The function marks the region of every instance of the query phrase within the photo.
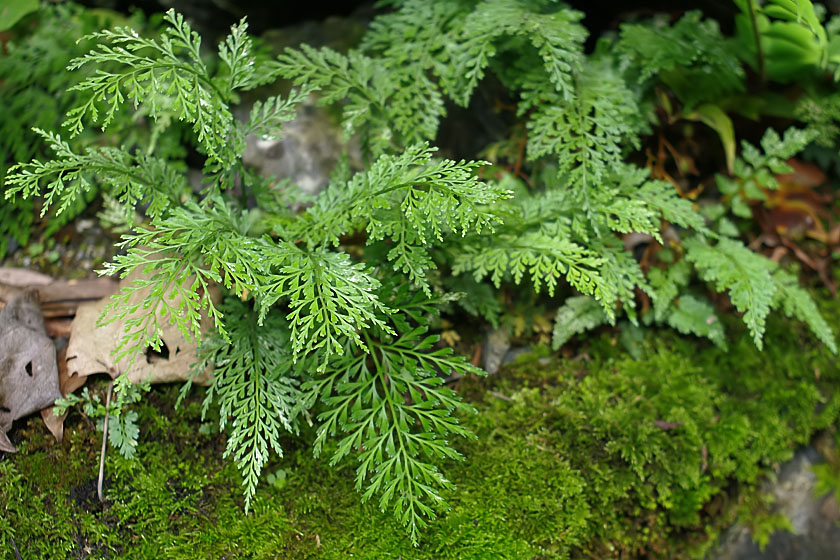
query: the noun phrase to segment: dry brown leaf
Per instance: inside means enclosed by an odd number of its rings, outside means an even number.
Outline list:
[[[0,283],[12,286],[21,287],[40,286],[49,284],[53,282],[53,278],[47,275],[38,272],[20,268],[0,268]]]
[[[57,360],[59,381],[59,385],[61,393],[65,397],[85,385],[87,378],[74,374],[71,375],[67,370],[66,363],[66,347],[60,350],[57,355]],[[64,422],[68,413],[66,410],[63,415],[54,415],[54,406],[41,410],[41,415],[47,428],[59,443],[63,441]]]
[[[159,317],[159,322],[162,326],[162,347],[159,353],[147,348],[144,355],[137,356],[129,366],[124,362],[117,363],[112,355],[124,333],[124,320],[116,320],[104,326],[97,327],[96,323],[108,302],[106,298],[94,303],[84,303],[79,306],[72,324],[66,359],[68,372],[82,377],[104,372],[114,378],[124,372],[134,384],[145,382],[158,383],[185,381],[190,374],[191,365],[197,361],[195,340],[188,341],[176,326],[172,325],[166,317]],[[140,302],[149,292],[150,288],[144,288],[132,293],[131,302]],[[142,273],[137,271],[119,283],[121,287],[130,286],[134,279],[141,277]],[[211,378],[209,372],[205,372],[192,380],[198,384],[207,384]],[[205,315],[202,321],[202,331],[206,332],[213,324]],[[180,302],[175,300],[171,307],[178,309]]]
[[[22,292],[26,287],[33,287],[37,290],[40,297],[41,312],[45,318],[69,317],[73,316],[78,305],[87,301],[96,301],[113,293],[117,290],[119,284],[116,280],[109,278],[100,278],[77,280],[54,280],[47,276],[23,269],[7,269],[0,269],[0,309],[4,306],[6,302]]]
[[[6,435],[13,421],[52,405],[60,395],[55,347],[51,339],[47,336],[43,318],[40,312],[37,292],[30,289],[13,298],[0,312],[0,409],[0,450],[11,452],[17,451]]]

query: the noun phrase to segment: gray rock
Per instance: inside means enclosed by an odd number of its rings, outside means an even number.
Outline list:
[[[279,180],[288,179],[305,195],[315,195],[325,188],[329,181],[330,173],[336,162],[341,150],[340,131],[338,127],[329,117],[324,109],[315,105],[315,99],[311,98],[302,105],[296,118],[284,125],[281,137],[266,139],[250,134],[246,139],[246,149],[243,155],[243,162],[256,170],[265,177],[274,177]]]
[[[510,334],[506,328],[500,327],[489,332],[486,337],[482,353],[483,359],[483,368],[489,374],[495,374],[500,368],[507,353],[511,346],[510,339]]]
[[[732,527],[723,536],[718,550],[709,556],[709,560],[837,560],[840,556],[840,508],[833,495],[814,497],[814,488],[816,480],[812,467],[824,460],[815,447],[809,446],[798,451],[793,458],[779,468],[776,482],[766,484],[766,491],[771,492],[775,499],[774,506],[777,512],[784,514],[791,522],[793,532],[780,531],[773,534],[763,552],[755,544],[748,529],[740,524]]]

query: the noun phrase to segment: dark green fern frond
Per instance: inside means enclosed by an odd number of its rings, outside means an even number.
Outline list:
[[[343,357],[332,362],[319,379],[305,383],[303,389],[325,404],[326,410],[317,417],[320,423],[315,444],[316,455],[328,437],[338,437],[338,444],[330,463],[335,464],[351,453],[357,453],[356,486],[366,500],[376,495],[382,510],[391,509],[399,521],[408,528],[410,536],[415,545],[427,521],[448,508],[440,493],[440,489],[454,489],[453,485],[439,470],[435,463],[443,459],[462,459],[461,454],[452,447],[448,440],[451,436],[474,437],[459,422],[455,414],[475,412],[472,407],[462,402],[452,390],[444,386],[439,373],[476,374],[482,373],[462,358],[451,358],[451,349],[432,350],[439,337],[426,334],[426,327],[421,326],[403,333],[394,341],[366,339],[365,344],[370,353],[354,351],[352,344]]]
[[[212,367],[213,377],[204,401],[202,419],[212,403],[218,403],[221,431],[229,426],[230,432],[224,456],[233,458],[243,478],[246,512],[255,494],[261,472],[273,452],[282,457],[283,451],[279,439],[284,432],[297,433],[298,414],[303,400],[298,381],[294,376],[292,355],[289,351],[289,325],[274,313],[266,317],[261,326],[257,324],[254,313],[238,300],[230,299],[221,306],[227,318],[228,339],[216,334],[204,338],[199,349],[200,358],[193,371],[202,372]]]

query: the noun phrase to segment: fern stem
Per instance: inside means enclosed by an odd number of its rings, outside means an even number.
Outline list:
[[[107,442],[110,404],[113,386],[113,379],[109,384],[105,403],[106,412],[103,424],[103,437],[100,455],[100,460],[97,487],[97,495],[101,503],[104,502],[102,490],[103,489],[105,458],[105,453],[107,446]]]
[[[758,71],[762,84],[765,80],[765,68],[764,55],[761,44],[760,36],[757,24],[755,0],[748,0],[749,14],[755,42],[756,46]]]

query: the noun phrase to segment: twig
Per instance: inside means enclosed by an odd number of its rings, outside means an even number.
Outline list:
[[[104,475],[105,452],[107,445],[108,426],[109,416],[109,409],[113,386],[113,381],[110,381],[108,388],[108,392],[106,398],[106,412],[104,420],[103,433],[103,437],[100,456],[100,461],[97,488],[97,494],[100,501],[104,503],[102,491]]]
[[[496,391],[491,390],[489,393],[493,396],[502,400],[509,401],[509,402],[514,400],[514,399],[510,397],[500,393]]]
[[[14,538],[10,536],[11,543],[15,553],[16,559],[17,560],[22,560],[22,558],[14,540]]]

